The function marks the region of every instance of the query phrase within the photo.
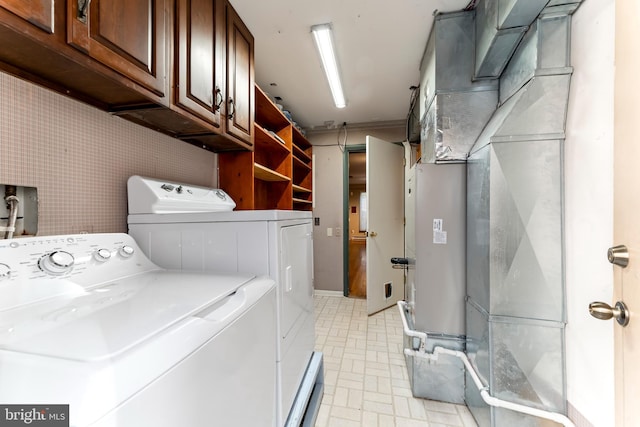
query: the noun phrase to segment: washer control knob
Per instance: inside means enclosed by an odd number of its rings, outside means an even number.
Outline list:
[[[95,251],[93,255],[95,260],[99,262],[104,262],[108,261],[111,257],[111,253],[108,249],[102,248]]]
[[[10,277],[11,273],[11,268],[6,264],[0,263],[0,280],[2,280]]]
[[[42,257],[39,261],[39,267],[46,272],[53,275],[61,275],[70,271],[73,267],[75,259],[71,253],[64,251],[55,251]]]
[[[127,258],[131,257],[134,253],[135,252],[132,246],[124,245],[119,249],[119,253],[122,257]]]

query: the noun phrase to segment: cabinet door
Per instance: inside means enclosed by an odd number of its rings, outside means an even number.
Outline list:
[[[54,0],[2,0],[0,3],[0,7],[9,11],[32,24],[50,33],[54,33]]]
[[[227,97],[226,120],[226,132],[252,145],[254,136],[253,130],[255,97],[254,92],[254,40],[252,35],[231,6],[227,2]]]
[[[178,0],[177,5],[176,29],[177,33],[176,56],[177,61],[176,96],[177,104],[216,126],[220,126],[220,114],[225,95],[223,74],[224,70],[225,37],[224,0]]]
[[[165,0],[67,0],[67,42],[78,49],[85,52],[92,58],[161,96],[166,95],[166,57]]]

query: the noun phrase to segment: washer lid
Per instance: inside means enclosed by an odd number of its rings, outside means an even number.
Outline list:
[[[181,272],[156,271],[127,278],[86,290],[80,294],[61,296],[35,304],[0,313],[0,349],[82,361],[98,361],[115,357],[159,333],[223,299],[250,280],[251,276],[202,274]]]

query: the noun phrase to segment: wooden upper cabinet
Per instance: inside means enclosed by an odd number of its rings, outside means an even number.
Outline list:
[[[224,89],[225,33],[225,17],[224,0],[177,0],[176,15],[176,75],[175,98],[178,105],[214,125],[220,128],[221,124],[221,110],[224,104],[226,94]]]
[[[255,97],[254,92],[254,40],[252,35],[230,4],[227,3],[226,15],[227,19],[227,69],[226,73],[227,81],[226,132],[231,135],[253,145],[254,133],[253,129]]]
[[[0,7],[9,11],[39,28],[49,33],[54,33],[54,0],[2,0]]]
[[[0,69],[95,106],[131,121],[214,151],[251,151],[254,147],[254,38],[227,0],[0,0]]]
[[[166,55],[165,0],[67,0],[67,43],[84,52],[97,61],[145,87],[160,96],[166,95]]]

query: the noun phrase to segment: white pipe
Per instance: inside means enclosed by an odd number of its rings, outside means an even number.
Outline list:
[[[405,314],[405,308],[407,304],[405,301],[398,301],[397,304],[401,314],[401,318],[403,325],[403,330],[405,335],[412,337],[419,338],[420,340],[420,349],[424,349],[426,344],[427,338],[427,334],[423,332],[416,331],[409,328],[407,320]]]
[[[17,221],[18,209],[19,199],[15,196],[8,196],[4,199],[10,206],[9,216],[8,220],[7,227],[4,228],[6,232],[5,239],[12,239],[15,230],[15,226]]]
[[[445,354],[457,357],[461,359],[485,403],[491,406],[503,408],[553,421],[567,427],[575,427],[575,425],[569,418],[562,414],[538,409],[496,398],[490,395],[488,386],[484,386],[480,378],[475,369],[464,352],[456,350],[452,350],[437,346],[431,354],[424,351],[419,351],[408,349],[404,349],[405,355],[423,358],[432,361],[437,361],[439,354]],[[407,324],[404,308],[407,302],[399,301],[398,306],[400,310],[404,329],[406,334]],[[425,342],[420,344],[421,349],[425,347],[426,343],[426,334],[413,331],[410,336],[417,336],[414,334],[422,334],[425,338]]]

